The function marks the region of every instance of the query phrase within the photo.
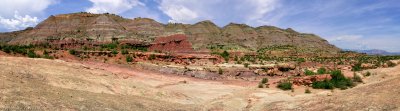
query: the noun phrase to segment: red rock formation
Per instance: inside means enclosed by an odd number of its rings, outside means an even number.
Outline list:
[[[174,35],[165,37],[158,37],[151,45],[149,49],[149,51],[153,51],[170,52],[192,52],[193,50],[191,43],[188,41],[186,35],[180,34],[176,34],[178,35]]]

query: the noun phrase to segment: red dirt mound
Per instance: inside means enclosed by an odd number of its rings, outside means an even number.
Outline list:
[[[192,45],[187,39],[186,35],[180,34],[176,34],[178,35],[173,35],[165,37],[160,37],[155,40],[151,45],[149,49],[151,51],[171,52],[192,52],[193,50]]]

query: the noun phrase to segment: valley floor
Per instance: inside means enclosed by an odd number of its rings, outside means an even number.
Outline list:
[[[304,88],[297,88],[293,91],[283,91],[276,88],[256,88],[257,83],[253,83],[244,81],[216,81],[191,78],[168,74],[163,74],[147,71],[132,68],[128,66],[89,62],[37,59],[18,57],[6,57],[0,56],[0,110],[94,110],[138,110],[142,111],[147,110],[223,110],[227,111],[258,110],[313,110],[317,111],[322,110],[400,110],[400,66],[390,68],[370,70],[374,75],[364,78],[365,84],[361,84],[354,88],[346,90],[315,90],[311,89],[312,94],[304,94]]]

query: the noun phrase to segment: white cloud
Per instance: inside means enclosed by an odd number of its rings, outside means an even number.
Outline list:
[[[95,13],[107,13],[105,12],[119,14],[127,11],[131,9],[136,6],[142,6],[146,5],[138,0],[90,0],[93,4],[93,6],[85,10],[88,12]]]
[[[18,12],[15,12],[14,17],[15,18],[7,19],[0,16],[0,24],[5,28],[11,31],[13,31],[25,28],[31,26],[36,25],[38,22],[39,21],[37,17],[32,17],[28,15],[22,16],[19,15]]]
[[[37,15],[43,14],[45,12],[43,12],[49,5],[54,4],[58,2],[58,0],[0,0],[0,8],[1,6],[0,15],[0,29],[4,29],[1,31],[13,31],[23,29],[27,27],[36,25],[39,21]]]
[[[197,13],[183,6],[175,5],[170,5],[166,7],[163,7],[164,10],[165,8],[165,10],[164,14],[165,13],[170,16],[174,18],[168,21],[171,22],[173,23],[176,22],[185,22],[183,23],[190,22],[192,20],[197,19],[199,17]]]
[[[1,9],[0,12],[0,16],[5,17],[5,18],[12,17],[14,16],[14,12],[16,12],[16,11],[23,15],[32,15],[42,13],[48,6],[52,4],[57,3],[57,0],[0,0],[0,5]]]
[[[247,23],[251,25],[266,25],[264,24],[257,24],[261,21],[260,19],[264,17],[267,13],[272,11],[275,9],[275,5],[279,2],[276,0],[245,0],[247,1],[239,0],[215,0],[211,1],[199,0],[161,0],[159,8],[165,14],[170,17],[169,21],[173,22],[190,23],[194,23],[203,20],[211,20],[215,21],[218,25],[222,25],[226,24],[230,22],[234,22]]]

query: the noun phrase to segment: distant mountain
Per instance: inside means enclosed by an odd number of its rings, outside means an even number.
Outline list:
[[[389,52],[384,50],[378,49],[363,50],[351,50],[347,49],[345,50],[353,51],[361,53],[364,53],[370,55],[400,55],[400,52]]]

